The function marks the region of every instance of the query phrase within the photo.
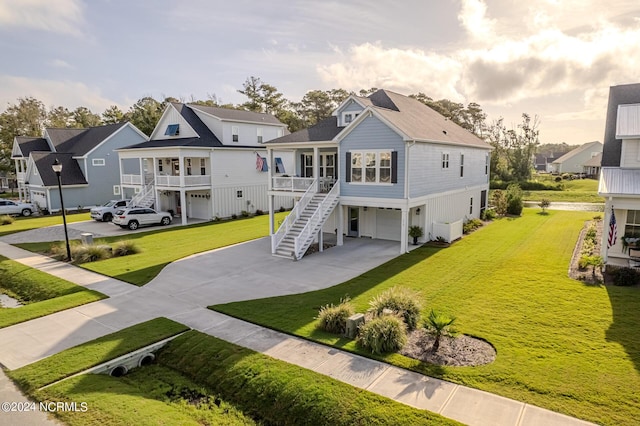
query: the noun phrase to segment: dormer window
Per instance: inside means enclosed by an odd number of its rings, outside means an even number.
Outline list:
[[[346,125],[350,124],[353,120],[354,117],[352,113],[345,113],[344,116],[344,124]]]
[[[232,126],[232,141],[234,142],[238,142],[239,140],[239,127],[237,126]]]
[[[257,128],[257,142],[259,143],[263,143],[263,129],[261,128]]]
[[[170,136],[178,136],[179,134],[179,124],[170,124],[169,126],[168,124],[166,131],[165,130],[165,135]]]

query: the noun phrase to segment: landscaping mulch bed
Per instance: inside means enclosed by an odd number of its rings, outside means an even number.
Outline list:
[[[496,357],[496,352],[493,346],[486,341],[466,335],[460,335],[456,337],[442,336],[439,348],[437,352],[433,353],[432,348],[434,341],[434,336],[423,329],[418,329],[409,333],[407,344],[398,352],[402,355],[436,365],[457,366],[476,366],[488,364],[494,361]]]
[[[582,281],[591,284],[599,284],[606,283],[601,268],[596,268],[595,275],[591,267],[585,268],[579,268],[579,262],[585,235],[591,223],[596,222],[596,246],[594,252],[599,254],[601,245],[603,228],[603,220],[595,220],[593,221],[587,221],[581,231],[573,253],[568,273],[570,278]]]

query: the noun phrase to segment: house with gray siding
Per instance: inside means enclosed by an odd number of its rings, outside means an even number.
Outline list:
[[[401,254],[408,250],[408,230],[410,226],[420,226],[424,232],[421,242],[442,238],[449,241],[461,235],[463,221],[478,217],[486,207],[489,182],[490,145],[416,100],[387,90],[379,90],[367,97],[351,95],[330,116],[313,127],[266,142],[268,164],[273,165],[275,151],[290,150],[294,159],[293,173],[278,173],[276,168],[270,167],[269,199],[286,194],[296,200],[296,206],[277,230],[274,225],[274,214],[278,203],[269,203],[273,255],[299,259],[313,241],[322,241],[323,233],[336,233],[337,245],[343,245],[343,237],[384,239],[398,241]]]
[[[593,141],[577,147],[567,153],[556,159],[551,164],[551,173],[584,173],[584,165],[591,159],[599,155],[603,149],[603,144],[598,141]]]
[[[604,230],[602,235],[601,254],[607,265],[628,266],[640,266],[640,84],[617,85],[610,88],[606,121],[598,191],[599,195],[605,198]],[[615,222],[616,233],[611,232]]]
[[[41,138],[19,136],[15,138],[12,151],[12,158],[15,162],[18,191],[20,201],[28,201],[51,212],[57,211],[61,209],[57,178],[51,167],[56,159],[62,164],[61,182],[66,209],[84,208],[103,204],[112,199],[120,199],[122,195],[117,149],[147,140],[147,136],[129,122],[120,123],[83,129],[67,128],[47,128]]]

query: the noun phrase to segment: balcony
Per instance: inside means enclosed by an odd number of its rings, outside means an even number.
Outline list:
[[[141,175],[133,174],[122,174],[121,177],[121,184],[142,185],[142,177]]]
[[[305,192],[314,181],[314,178],[287,177],[273,177],[272,185],[272,189],[276,191],[299,192]]]
[[[211,175],[199,175],[195,176],[184,176],[184,187],[197,186],[206,186],[210,185],[211,181]],[[181,176],[175,176],[161,175],[156,177],[156,185],[166,187],[181,187]]]

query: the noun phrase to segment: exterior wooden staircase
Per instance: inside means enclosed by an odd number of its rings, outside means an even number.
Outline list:
[[[339,202],[339,183],[335,184],[328,194],[316,192],[315,180],[276,232],[272,237],[272,255],[296,260],[300,260],[321,230],[324,224]]]

